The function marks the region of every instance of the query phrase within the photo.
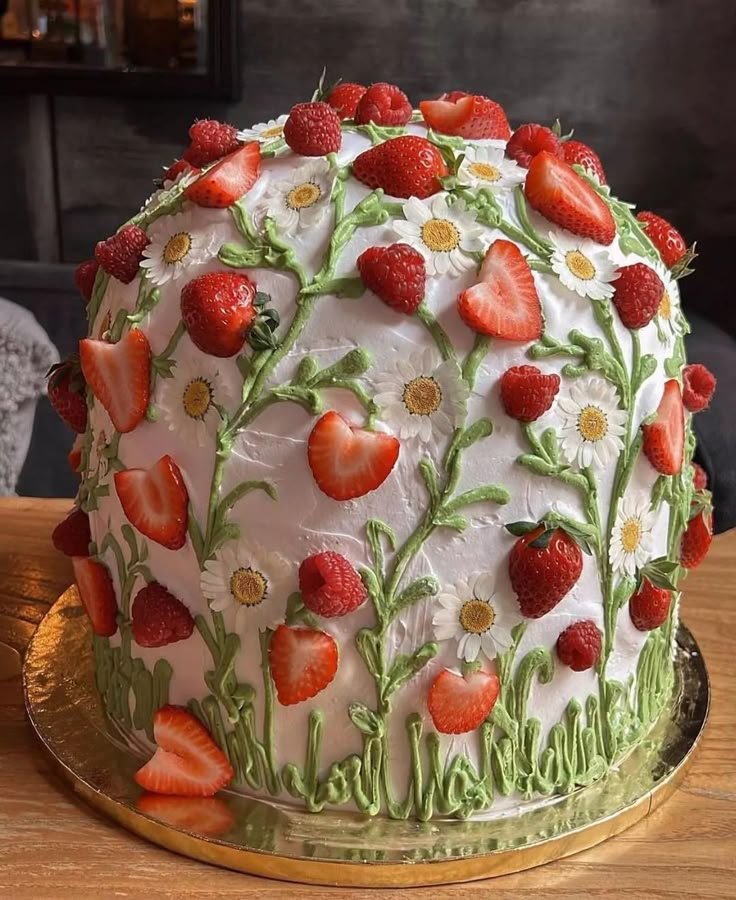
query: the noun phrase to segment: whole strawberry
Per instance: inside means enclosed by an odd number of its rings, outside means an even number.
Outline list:
[[[88,557],[91,538],[89,519],[88,514],[76,506],[69,515],[57,525],[52,533],[52,541],[56,549],[70,557]]]
[[[528,618],[538,618],[546,614],[557,605],[577,582],[582,571],[582,553],[576,541],[561,528],[549,528],[543,523],[536,526],[532,523],[518,523],[506,527],[514,533],[521,533],[510,553],[509,572],[512,586],[517,596],[522,615]],[[532,528],[523,534],[522,529]]]
[[[640,586],[632,596],[629,603],[629,611],[631,620],[637,630],[642,631],[648,631],[659,627],[665,622],[668,616],[672,598],[672,592],[666,589],[655,586],[647,578],[643,578]]]
[[[198,276],[187,283],[181,293],[181,312],[182,320],[191,340],[202,352],[221,358],[230,357],[240,352],[256,317],[256,310],[253,302],[256,296],[256,286],[246,275],[229,272],[216,272]]]
[[[482,95],[473,95],[457,91],[453,91],[434,100],[428,100],[420,102],[420,110],[427,127],[444,134],[462,137],[466,139],[497,139],[506,140],[511,136],[511,132],[505,112],[498,103]]]
[[[340,117],[328,103],[317,101],[298,104],[292,107],[284,127],[284,138],[289,147],[295,152],[303,156],[324,156],[339,150],[342,143],[342,134]]]
[[[81,370],[78,357],[74,355],[63,362],[53,367],[50,371],[47,392],[48,398],[53,408],[66,424],[79,434],[85,433],[88,413],[86,398],[86,383]]]
[[[131,613],[133,638],[141,647],[161,647],[187,638],[192,634],[194,627],[194,620],[185,605],[162,585],[156,582],[151,582],[137,593],[133,602]]]
[[[98,243],[95,248],[95,258],[105,272],[126,284],[132,282],[138,274],[143,251],[149,245],[149,240],[145,232],[139,227],[135,225],[126,225],[115,234],[106,240]]]
[[[338,83],[329,93],[326,98],[326,102],[333,108],[341,119],[350,119],[354,118],[358,104],[360,100],[366,92],[366,87],[362,85],[354,83]]]
[[[590,174],[596,176],[600,184],[606,186],[607,182],[604,170],[600,159],[596,153],[587,145],[582,142],[573,140],[569,140],[562,143],[563,157],[569,165],[579,165]]]
[[[534,156],[543,150],[549,152],[558,157],[563,158],[563,149],[561,140],[551,129],[545,126],[531,123],[520,126],[514,132],[507,143],[505,152],[506,156],[516,161],[518,165],[528,168]]]
[[[414,313],[424,298],[426,278],[425,258],[408,244],[398,243],[385,247],[372,247],[362,253],[356,263],[362,279],[368,288],[389,306],[399,312],[409,315]]]
[[[358,102],[354,117],[357,124],[366,124],[370,122],[382,126],[401,126],[407,124],[411,119],[413,110],[410,101],[404,92],[394,85],[386,83],[377,83],[370,86],[363,94]]]
[[[655,271],[641,262],[619,268],[617,277],[613,283],[614,293],[612,300],[622,322],[628,329],[640,329],[649,324],[656,314],[664,293],[664,285]]]
[[[76,287],[84,299],[87,304],[91,299],[97,274],[99,267],[99,263],[94,259],[90,259],[79,264],[74,271],[74,279]]]
[[[674,267],[687,253],[688,249],[684,239],[677,229],[664,219],[650,211],[642,211],[637,214],[636,218],[642,225],[648,237],[659,251],[665,264],[670,268]]]
[[[240,146],[237,137],[237,131],[233,126],[211,119],[195,121],[189,130],[190,144],[183,154],[182,159],[191,166],[195,168],[201,168],[234,151]]]
[[[687,410],[694,413],[706,409],[709,405],[717,384],[715,377],[706,366],[699,364],[688,364],[683,371],[683,402]]]
[[[501,378],[501,399],[506,413],[511,417],[523,422],[533,422],[549,410],[560,387],[560,377],[556,374],[545,375],[536,366],[524,365],[510,368]]]
[[[361,605],[367,597],[367,591],[356,569],[346,558],[337,552],[325,551],[306,558],[301,564],[299,570],[299,584],[304,606],[313,613],[325,617],[332,617],[346,615]]]
[[[580,620],[573,623],[560,634],[556,643],[556,650],[560,661],[574,671],[583,671],[594,667],[600,658],[602,647],[602,636],[600,630],[592,620]]]
[[[395,197],[406,198],[413,196],[424,199],[440,191],[442,187],[438,179],[448,174],[448,169],[438,148],[422,136],[406,135],[386,141],[361,153],[353,162],[353,174],[360,181],[372,189],[381,188],[388,194]]]
[[[708,502],[704,507],[698,509],[689,521],[681,541],[680,556],[681,565],[689,569],[695,568],[702,563],[710,547],[713,536],[713,521],[712,510]]]

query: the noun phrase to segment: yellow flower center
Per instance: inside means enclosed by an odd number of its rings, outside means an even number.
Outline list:
[[[191,237],[187,232],[180,232],[175,234],[167,241],[162,254],[163,260],[167,265],[171,265],[184,259],[190,251],[192,242]]]
[[[586,281],[594,278],[596,271],[594,266],[588,258],[578,250],[566,252],[565,259],[565,264],[573,275],[578,278]]]
[[[284,130],[283,125],[278,125],[266,129],[261,132],[260,137],[264,139],[268,139],[280,137],[282,136]]]
[[[621,531],[621,542],[625,552],[630,553],[636,550],[639,545],[642,533],[641,521],[635,517],[629,517],[623,524]]]
[[[232,574],[229,585],[231,594],[237,603],[249,607],[254,607],[260,605],[267,595],[267,580],[260,572],[249,567],[245,568],[241,567]]]
[[[293,188],[288,194],[286,198],[286,202],[288,207],[294,210],[299,210],[310,207],[320,199],[322,192],[318,185],[311,182],[305,182]]]
[[[402,399],[406,408],[410,414],[428,416],[437,411],[442,401],[442,394],[439,384],[430,376],[419,376],[405,385]]]
[[[433,218],[424,223],[421,229],[421,238],[425,245],[433,252],[450,252],[458,247],[460,243],[460,234],[456,226],[450,220]]]
[[[474,634],[482,634],[488,631],[492,626],[495,620],[495,612],[492,606],[484,600],[474,598],[465,602],[461,608],[459,618],[460,623],[462,627],[466,632]]]
[[[202,420],[205,416],[210,408],[213,397],[212,387],[208,381],[200,376],[193,379],[186,387],[183,393],[182,400],[183,405],[186,415],[193,419]]]
[[[497,182],[501,176],[500,170],[496,167],[488,163],[480,162],[474,162],[468,166],[468,171],[478,179],[490,182]]]
[[[587,441],[596,442],[602,440],[606,435],[608,431],[608,422],[605,413],[599,408],[594,406],[588,405],[581,410],[578,416],[578,430],[583,439]]]
[[[666,320],[670,320],[672,312],[672,303],[668,291],[665,290],[660,301],[658,309],[658,315]]]

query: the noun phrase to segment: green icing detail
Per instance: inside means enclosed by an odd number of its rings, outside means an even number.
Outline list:
[[[90,301],[87,306],[87,317],[90,329],[94,323],[109,283],[110,277],[100,266],[97,271]]]

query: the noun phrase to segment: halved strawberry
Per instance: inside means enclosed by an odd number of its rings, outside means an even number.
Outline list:
[[[338,649],[335,640],[325,632],[303,628],[293,628],[283,624],[274,631],[269,646],[269,656],[271,672],[279,701],[282,705],[293,705],[315,696],[331,683],[336,673],[338,664]]]
[[[478,728],[491,712],[499,695],[500,684],[497,676],[480,670],[462,675],[445,669],[436,676],[429,690],[428,701],[429,711],[435,726],[439,732],[447,734],[458,734],[472,731]]]
[[[79,594],[95,633],[101,636],[111,636],[117,631],[117,603],[113,585],[109,572],[105,565],[88,557],[72,557],[72,564]]]
[[[709,550],[713,537],[713,517],[711,505],[707,505],[696,512],[694,516],[690,519],[681,539],[681,565],[689,569],[695,568],[703,561]]]
[[[153,721],[154,738],[158,746],[153,756],[135,775],[136,782],[146,790],[154,793],[190,797],[209,797],[228,784],[235,774],[227,758],[198,719],[182,707],[168,705],[156,710]]]
[[[612,244],[616,233],[615,221],[607,205],[594,189],[563,160],[545,150],[535,156],[530,163],[525,185],[525,194],[531,206],[549,220],[575,234],[606,245]]]
[[[170,456],[164,455],[149,469],[133,468],[115,472],[114,477],[116,491],[126,517],[139,532],[165,547],[174,550],[179,549],[185,544],[188,524],[188,493],[180,469]]]
[[[253,185],[258,178],[260,167],[260,150],[258,142],[250,142],[231,153],[209,169],[195,181],[185,188],[184,195],[196,205],[211,208],[227,208],[241,198]]]
[[[336,500],[347,500],[362,496],[378,488],[390,474],[398,458],[400,447],[399,441],[393,436],[380,432],[367,431],[351,424],[335,411],[329,411],[322,416],[313,428],[308,441],[308,461],[318,487],[326,494]]]
[[[663,394],[656,412],[656,418],[654,422],[642,425],[643,441],[643,450],[652,465],[662,474],[673,475],[681,471],[684,453],[684,410],[680,386],[673,378],[665,383]]]
[[[421,101],[419,105],[423,117],[428,127],[444,134],[459,136],[468,139],[509,139],[511,132],[505,112],[499,104],[485,96],[465,94],[457,97],[458,91],[439,99]]]
[[[524,256],[516,245],[504,239],[497,239],[489,248],[480,269],[480,282],[462,292],[457,298],[458,312],[465,323],[471,328],[483,334],[514,341],[530,341],[540,337],[543,329],[542,311],[532,272]]]
[[[56,549],[70,557],[84,557],[89,556],[89,545],[91,541],[90,523],[88,514],[78,507],[74,507],[64,520],[57,525],[52,533],[52,541]]]
[[[94,395],[107,411],[116,429],[122,433],[132,432],[143,418],[148,407],[149,393],[151,349],[146,335],[140,329],[132,329],[119,342],[112,344],[106,341],[87,338],[80,341],[80,357],[83,374]]]
[[[143,793],[136,802],[136,808],[144,814],[157,819],[177,829],[211,837],[217,837],[229,829],[234,823],[235,819],[225,803],[219,797],[193,797],[173,796],[151,793]]]

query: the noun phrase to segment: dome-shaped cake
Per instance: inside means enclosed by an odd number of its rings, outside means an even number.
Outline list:
[[[137,779],[149,792],[208,795],[223,788],[320,811],[338,806],[394,817],[489,815],[597,780],[640,740],[670,701],[682,536],[696,558],[711,537],[706,493],[694,499],[690,414],[704,391],[702,372],[683,384],[685,330],[677,283],[689,257],[672,226],[615,198],[593,151],[542,126],[522,126],[512,135],[500,105],[456,91],[413,111],[398,88],[342,86],[328,100],[298,105],[286,116],[241,132],[210,120],[194,124],[189,148],[142,210],[77,271],[88,302],[89,336],[80,343],[81,376],[71,362],[52,378],[52,388],[86,399],[89,420],[82,419],[79,507],[56,538],[73,556],[79,591],[92,621],[97,682],[107,716],[143,757]]]

